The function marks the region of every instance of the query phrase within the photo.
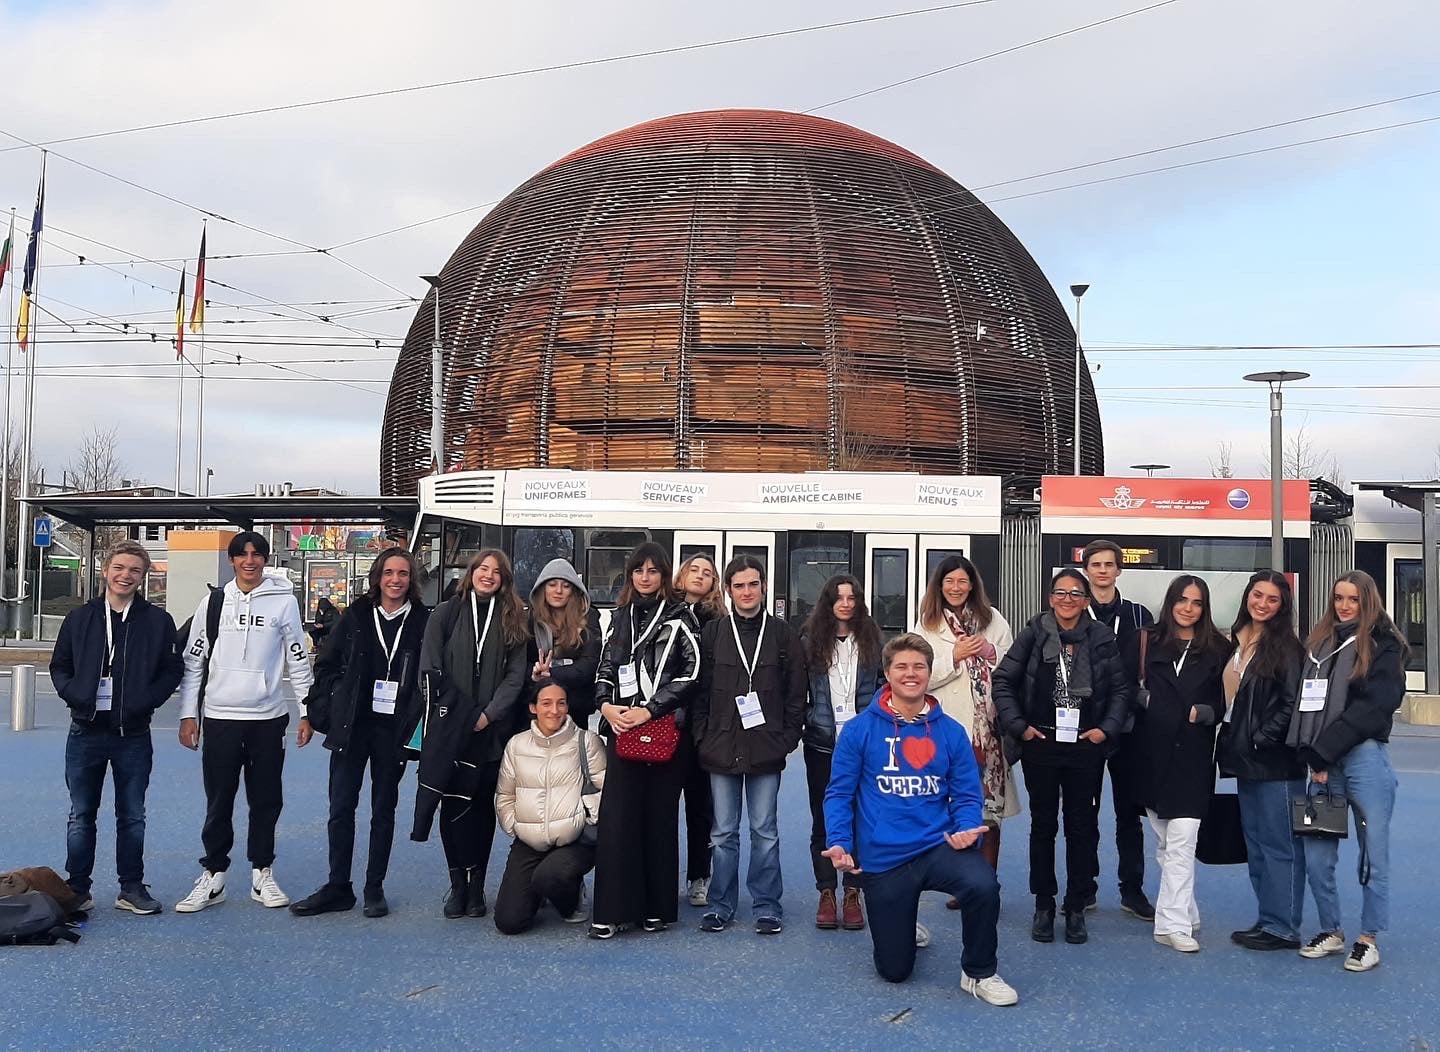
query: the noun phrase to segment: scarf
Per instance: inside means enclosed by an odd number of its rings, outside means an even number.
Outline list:
[[[1322,659],[1319,668],[1307,657],[1305,678],[1324,678],[1328,681],[1325,705],[1322,710],[1309,712],[1297,710],[1287,733],[1286,744],[1292,748],[1299,749],[1312,745],[1329,726],[1341,717],[1348,699],[1348,686],[1355,667],[1357,644],[1353,643],[1338,650],[1349,639],[1353,638],[1357,625],[1352,623],[1339,625],[1334,635],[1327,639],[1315,656]]]
[[[459,614],[445,648],[447,676],[463,696],[476,703],[475,721],[488,705],[504,674],[504,631],[499,609],[495,610],[479,661],[476,656],[477,638],[471,616],[470,595],[454,598],[459,607]],[[476,607],[480,629],[483,634],[488,609],[494,600],[477,598]]]
[[[1073,645],[1074,649],[1068,669],[1068,695],[1080,701],[1088,700],[1092,695],[1092,677],[1088,642],[1089,627],[1093,622],[1083,616],[1074,629],[1065,630],[1061,629],[1052,611],[1046,611],[1035,624],[1040,638],[1042,663],[1059,667],[1062,644]]]
[[[1004,812],[1007,765],[998,732],[998,715],[993,701],[991,679],[995,648],[989,640],[985,640],[985,646],[965,662],[971,685],[974,713],[971,741],[980,771],[982,788],[987,811],[993,811],[997,816]],[[958,639],[964,636],[984,637],[973,612],[968,605],[957,615],[947,607],[943,609],[944,618],[952,634]]]

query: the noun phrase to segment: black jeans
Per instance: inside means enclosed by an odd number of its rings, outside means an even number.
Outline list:
[[[243,772],[249,815],[246,854],[254,868],[261,869],[272,866],[275,858],[275,830],[283,805],[282,777],[285,747],[285,732],[290,718],[286,715],[267,720],[230,720],[206,717],[203,724],[202,771],[207,807],[201,838],[205,853],[199,862],[207,871],[221,873],[228,871],[234,838],[233,808]]]
[[[710,837],[713,820],[713,800],[709,773],[700,768],[697,750],[688,751],[687,771],[683,789],[685,814],[687,861],[687,881],[708,878],[711,874],[711,854]]]
[[[1144,878],[1144,837],[1142,819],[1143,809],[1138,802],[1139,784],[1139,767],[1137,753],[1143,746],[1132,733],[1119,736],[1117,749],[1108,759],[1115,824],[1115,840],[1118,856],[1117,872],[1119,889],[1122,896],[1141,892]]]
[[[476,869],[482,886],[486,878],[496,827],[495,798],[500,762],[482,763],[478,769],[477,787],[471,800],[447,797],[442,800],[439,811],[441,838],[448,868]]]
[[[957,851],[942,843],[899,866],[880,873],[863,873],[861,877],[877,973],[888,982],[902,982],[912,974],[916,955],[915,929],[920,895],[925,891],[939,891],[955,897],[961,904],[963,940],[962,967],[965,974],[974,979],[987,978],[997,972],[997,928],[1001,897],[995,872],[976,847]]]
[[[73,724],[67,737],[65,755],[65,778],[71,801],[67,830],[67,872],[69,885],[82,897],[91,890],[96,846],[96,819],[101,802],[107,766],[111,774],[115,792],[117,876],[122,890],[144,882],[145,798],[152,769],[153,749],[150,732],[126,735]]]
[[[356,812],[365,773],[368,766],[371,782],[371,813],[365,887],[379,889],[385,879],[392,848],[400,782],[406,763],[399,755],[393,718],[366,718],[353,725],[346,750],[331,752],[329,767],[329,884],[350,886],[356,825]]]
[[[1099,832],[1098,811],[1104,765],[1103,748],[1084,741],[1071,744],[1042,741],[1023,744],[1022,770],[1031,810],[1030,851],[1030,888],[1038,908],[1054,908],[1058,888],[1055,870],[1055,846],[1063,800],[1066,861],[1066,889],[1062,907],[1065,913],[1081,912],[1097,890]]]
[[[494,919],[497,930],[504,934],[518,934],[530,928],[538,911],[545,901],[549,901],[563,918],[572,915],[579,905],[584,875],[593,867],[595,856],[594,846],[575,843],[540,852],[517,838],[512,845],[494,907]]]
[[[833,864],[821,854],[831,845],[826,843],[827,833],[823,808],[823,801],[831,774],[833,754],[806,744],[803,749],[812,825],[810,844],[810,852],[817,890],[836,890],[838,882]],[[859,875],[847,873],[842,876],[845,888],[859,887],[861,883]]]

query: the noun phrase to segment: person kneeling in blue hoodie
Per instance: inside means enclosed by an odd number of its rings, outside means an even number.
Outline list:
[[[982,815],[983,796],[973,749],[963,726],[943,712],[937,700],[926,694],[934,655],[930,644],[912,632],[895,637],[883,649],[882,662],[886,683],[873,703],[848,724],[837,739],[824,806],[829,848],[823,853],[839,871],[861,873],[877,973],[888,982],[904,982],[912,973],[916,956],[916,923],[920,896],[925,890],[947,893],[960,902],[963,924],[962,989],[992,1006],[1016,1005],[1019,995],[997,973],[997,926],[1000,904],[998,879],[977,847],[985,833]]]

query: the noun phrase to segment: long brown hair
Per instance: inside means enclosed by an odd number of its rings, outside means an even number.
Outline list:
[[[495,559],[501,578],[501,583],[492,600],[498,604],[506,646],[515,646],[528,639],[528,626],[524,607],[515,589],[513,568],[510,561],[503,551],[491,547],[479,551],[471,558],[458,585],[455,598],[462,601],[468,601],[469,596],[474,593],[473,575],[476,569],[488,558]]]
[[[930,577],[919,610],[919,622],[927,631],[938,632],[943,626],[943,610],[946,604],[943,592],[943,582],[946,577],[957,570],[963,570],[969,578],[971,589],[966,601],[966,606],[972,613],[981,632],[991,624],[993,614],[983,581],[974,563],[964,556],[956,554],[944,557]]]
[[[410,572],[410,586],[406,596],[407,601],[418,606],[422,601],[422,593],[419,579],[420,571],[416,560],[411,552],[403,547],[391,546],[382,551],[373,562],[368,574],[368,587],[367,598],[378,607],[381,601],[381,582],[386,562],[393,558],[401,558],[405,560]]]
[[[617,608],[629,605],[638,595],[634,588],[632,574],[647,561],[652,562],[660,574],[661,582],[657,597],[662,603],[676,599],[671,557],[664,547],[653,541],[647,541],[636,547],[626,559],[623,572],[623,582],[616,601]]]
[[[674,587],[678,597],[685,602],[689,601],[684,582],[689,570],[694,563],[702,560],[710,564],[713,574],[711,590],[696,605],[707,610],[717,618],[724,618],[728,613],[718,567],[710,555],[700,551],[686,559],[677,569],[674,579]]]
[[[1408,644],[1384,609],[1377,585],[1369,574],[1360,570],[1353,570],[1339,576],[1331,587],[1331,595],[1324,614],[1317,622],[1306,641],[1312,655],[1330,639],[1334,638],[1341,623],[1335,612],[1334,597],[1334,586],[1346,581],[1356,587],[1360,606],[1355,633],[1356,656],[1351,679],[1360,679],[1368,674],[1374,655],[1374,635],[1378,633],[1392,635],[1400,645],[1402,666],[1409,649]]]
[[[813,609],[802,627],[802,635],[806,639],[807,659],[811,671],[824,672],[829,669],[835,649],[837,621],[834,614],[834,606],[839,598],[839,586],[850,585],[855,601],[855,610],[850,623],[851,633],[856,640],[858,657],[862,667],[878,665],[881,659],[882,635],[879,627],[868,609],[863,588],[859,581],[851,575],[835,575],[828,579],[822,587]]]
[[[551,580],[566,580],[560,577],[551,577],[537,582],[532,592],[531,616],[535,621],[545,624],[551,631],[556,649],[573,650],[579,648],[584,640],[590,603],[585,592],[571,584],[571,593],[564,606],[557,610],[550,606],[544,594],[545,585]]]
[[[1201,593],[1202,615],[1193,627],[1193,647],[1198,653],[1212,652],[1222,658],[1227,657],[1232,643],[1215,627],[1212,616],[1210,589],[1204,578],[1191,574],[1181,574],[1172,580],[1166,591],[1156,623],[1146,630],[1150,633],[1152,653],[1179,648],[1179,626],[1175,619],[1174,608],[1181,599],[1186,588],[1193,586]]]
[[[1280,605],[1273,617],[1257,625],[1258,635],[1249,668],[1260,678],[1280,679],[1286,666],[1300,659],[1302,649],[1293,625],[1294,611],[1293,591],[1287,578],[1282,574],[1272,570],[1259,570],[1249,579],[1230,635],[1239,646],[1239,632],[1255,624],[1248,608],[1248,598],[1258,584],[1267,583],[1276,588],[1280,596]]]

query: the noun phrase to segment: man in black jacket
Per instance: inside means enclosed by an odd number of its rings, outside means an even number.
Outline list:
[[[66,782],[72,802],[67,831],[67,882],[82,899],[82,909],[93,909],[91,891],[96,842],[96,819],[108,765],[114,784],[116,816],[116,864],[121,889],[114,906],[141,915],[159,914],[162,908],[144,883],[145,798],[152,768],[151,716],[177,689],[184,670],[172,617],[137,594],[151,565],[147,551],[134,541],[121,541],[107,555],[102,570],[106,593],[69,612],[61,626],[50,665],[53,686],[70,709],[72,722],[66,745]]]
[[[729,562],[722,576],[734,610],[732,616],[707,623],[701,635],[701,682],[692,709],[692,729],[701,767],[710,773],[713,800],[712,871],[708,910],[700,922],[702,931],[721,932],[732,923],[738,906],[739,830],[742,791],[746,799],[750,825],[751,858],[747,880],[759,934],[778,934],[782,929],[782,883],[776,810],[781,772],[802,735],[809,679],[798,635],[788,623],[768,616],[764,565],[753,556],[740,555]]]
[[[1118,856],[1118,880],[1122,910],[1146,921],[1154,920],[1154,908],[1143,889],[1144,869],[1144,837],[1140,815],[1142,810],[1137,801],[1139,769],[1135,755],[1134,712],[1130,712],[1107,762],[1110,774],[1116,826],[1115,837]],[[1154,620],[1148,608],[1121,597],[1116,584],[1122,570],[1123,550],[1112,540],[1096,539],[1083,549],[1083,567],[1091,588],[1090,615],[1110,629],[1115,636],[1133,699],[1138,697],[1141,657],[1141,634]],[[1094,899],[1087,908],[1094,908]]]

